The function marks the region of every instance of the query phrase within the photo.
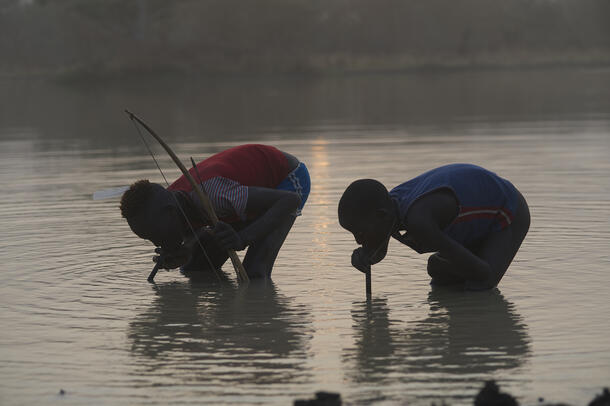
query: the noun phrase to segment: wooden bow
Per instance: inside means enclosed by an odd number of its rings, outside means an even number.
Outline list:
[[[143,121],[133,113],[126,109],[125,112],[131,120],[134,120],[147,130],[150,135],[154,137],[170,156],[189,182],[193,188],[201,202],[203,207],[204,213],[211,221],[214,227],[219,221],[209,198],[201,186],[197,184],[192,176],[170,147],[164,142],[162,138],[158,135]],[[236,273],[237,278],[239,282],[249,282],[249,279],[244,267],[237,254],[234,250],[230,249],[228,253]]]

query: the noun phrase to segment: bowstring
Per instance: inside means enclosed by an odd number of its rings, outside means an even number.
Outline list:
[[[180,203],[174,193],[171,194],[177,205],[189,228],[193,234],[198,244],[208,263],[214,272],[214,273],[220,282],[222,280],[215,267],[209,257],[199,238]],[[135,121],[132,118],[131,120],[134,126],[142,141],[153,160],[155,164],[162,176],[168,188],[170,186],[168,181],[163,172],[150,147],[146,141],[139,127]]]

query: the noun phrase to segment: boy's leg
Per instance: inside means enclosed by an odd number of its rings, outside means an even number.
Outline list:
[[[452,272],[453,265],[447,260],[438,254],[437,252],[429,257],[428,261],[427,270],[431,278],[431,284],[440,286],[445,285],[450,285],[464,283],[465,281],[462,277]]]
[[[290,216],[285,220],[273,231],[260,240],[249,245],[248,250],[243,262],[245,268],[250,278],[256,278],[269,277],[271,273],[274,262],[295,220],[295,216]]]
[[[499,232],[493,233],[481,245],[475,254],[490,264],[492,272],[489,279],[483,282],[476,282],[468,281],[465,288],[476,290],[493,288],[497,285],[510,265],[529,229],[530,223],[530,215],[528,206],[523,196],[519,193],[519,202],[515,217],[511,225]]]
[[[519,192],[518,199],[518,205],[515,218],[511,225],[501,231],[490,234],[488,238],[475,248],[470,250],[490,265],[492,274],[488,280],[483,282],[465,281],[454,272],[452,264],[437,253],[430,256],[428,262],[428,273],[432,278],[431,285],[446,285],[464,283],[467,289],[477,290],[490,289],[497,285],[510,265],[529,229],[530,221],[530,215],[528,205],[523,197]]]

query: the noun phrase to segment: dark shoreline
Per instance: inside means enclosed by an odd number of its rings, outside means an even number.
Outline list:
[[[519,64],[441,65],[418,65],[380,69],[373,68],[353,70],[349,69],[290,70],[267,71],[263,70],[243,71],[217,71],[205,70],[197,71],[189,70],[153,68],[143,69],[138,68],[118,70],[93,70],[85,68],[81,69],[54,71],[56,70],[42,71],[23,70],[18,72],[6,72],[0,71],[0,80],[45,80],[68,84],[113,82],[134,79],[185,78],[280,78],[284,77],[289,78],[308,77],[312,78],[335,77],[351,77],[377,75],[439,74],[447,74],[465,72],[496,72],[529,71],[587,69],[610,69],[610,55],[608,60],[600,61],[585,62],[576,60],[567,62],[548,62],[532,64],[525,63]]]
[[[484,383],[483,387],[475,397],[473,401],[474,406],[519,406],[518,400],[510,394],[500,391],[499,387],[495,381],[491,380]],[[314,398],[310,399],[298,399],[294,401],[293,406],[342,406],[341,394],[320,391],[316,393]],[[610,406],[610,392],[608,388],[604,388],[601,394],[596,394],[592,400],[588,403],[588,406]],[[545,403],[544,398],[538,398],[538,404],[542,406],[570,406],[565,403]],[[450,405],[442,401],[441,406],[448,406]],[[437,406],[433,402],[431,406]]]

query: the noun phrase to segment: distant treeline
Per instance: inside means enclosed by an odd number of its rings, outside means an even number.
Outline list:
[[[0,73],[13,74],[114,75],[128,73],[164,72],[343,72],[392,71],[431,68],[531,66],[554,64],[610,64],[610,0],[239,0],[0,0]]]

